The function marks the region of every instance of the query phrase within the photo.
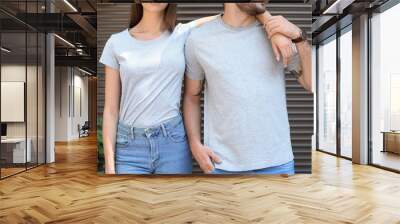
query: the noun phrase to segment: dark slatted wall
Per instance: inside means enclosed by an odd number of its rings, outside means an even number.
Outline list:
[[[295,156],[296,168],[296,173],[311,173],[311,136],[313,132],[313,96],[305,91],[297,82],[293,76],[287,74],[286,85],[287,101],[291,131],[292,145]],[[103,48],[106,41],[112,33],[118,32],[126,28],[128,23],[129,17],[130,4],[126,3],[98,3],[98,29],[97,33],[98,51],[98,59],[100,56]],[[268,10],[274,15],[282,15],[305,30],[311,39],[311,5],[300,3],[272,3],[268,5]],[[223,8],[221,3],[182,3],[178,5],[178,22],[187,22],[201,17],[218,14],[222,12]],[[104,101],[104,67],[98,62],[98,115],[102,116]]]

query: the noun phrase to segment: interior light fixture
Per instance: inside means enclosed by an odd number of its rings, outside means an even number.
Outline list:
[[[74,12],[78,12],[78,10],[67,0],[63,0],[65,4],[67,4]]]
[[[353,0],[337,0],[325,10],[324,11],[322,14],[342,14],[344,9],[350,5],[355,1]]]
[[[94,75],[93,74],[85,70],[78,67],[78,71],[79,70],[84,73],[90,76]]]
[[[73,48],[76,48],[76,46],[70,42],[60,36],[56,34],[53,35],[58,38],[58,39],[62,41],[66,44]]]
[[[1,47],[1,49],[0,47],[1,51],[3,51],[7,53],[10,53],[12,51],[4,47]]]

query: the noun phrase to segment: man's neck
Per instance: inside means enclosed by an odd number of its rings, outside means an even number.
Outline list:
[[[225,3],[224,8],[224,14],[222,17],[223,21],[227,24],[233,27],[245,27],[255,22],[256,18],[253,16],[251,16],[241,10],[237,7],[236,3]]]

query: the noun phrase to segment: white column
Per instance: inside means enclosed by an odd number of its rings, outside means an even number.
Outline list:
[[[353,71],[352,90],[353,97],[352,130],[352,159],[354,163],[361,164],[368,164],[368,15],[363,15],[353,20],[353,26],[352,24],[353,34],[353,41],[352,39],[353,47]]]
[[[55,42],[53,34],[49,33],[46,37],[46,50],[47,48],[46,57],[47,64],[46,71],[46,83],[47,87],[46,92],[47,101],[46,116],[47,114],[46,120],[47,124],[46,129],[46,141],[47,145],[46,150],[46,163],[51,163],[55,162],[55,146],[54,142],[55,130]],[[48,8],[47,12],[54,12],[54,7],[49,0],[46,6]]]

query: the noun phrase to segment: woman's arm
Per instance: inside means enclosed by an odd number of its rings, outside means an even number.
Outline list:
[[[117,126],[119,113],[120,91],[120,78],[119,71],[107,66],[105,68],[105,101],[103,117],[103,141],[105,161],[105,174],[115,174],[115,146],[116,142]]]
[[[211,21],[217,18],[220,15],[214,15],[216,16],[211,16],[205,17],[192,21],[195,25],[193,26],[198,27],[202,25],[207,22]]]

